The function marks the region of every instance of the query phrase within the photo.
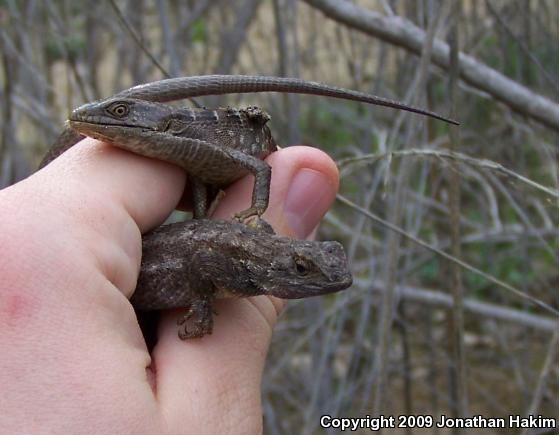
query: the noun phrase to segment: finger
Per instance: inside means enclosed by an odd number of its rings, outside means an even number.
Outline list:
[[[176,312],[164,314],[160,331],[160,339],[152,354],[156,370],[157,393],[171,431],[184,427],[184,423],[196,415],[204,424],[211,424],[214,430],[219,423],[209,417],[217,412],[228,425],[236,424],[235,430],[241,433],[259,432],[261,421],[260,394],[260,381],[265,358],[277,312],[277,308],[267,296],[232,300],[217,301],[216,308],[219,314],[214,317],[214,331],[212,335],[183,342],[177,339]],[[292,147],[273,154],[268,160],[273,169],[270,206],[265,216],[278,232],[306,236],[311,232],[334,199],[338,183],[338,173],[334,163],[327,155],[314,148],[302,147]],[[227,189],[225,198],[216,212],[217,217],[224,218],[250,205],[253,182],[249,176]],[[194,401],[187,399],[194,396],[198,399]],[[302,213],[302,217],[292,215],[297,213]],[[193,431],[204,428],[189,428]],[[203,416],[208,416],[205,422]]]
[[[31,200],[36,199],[41,210],[40,215],[46,225],[54,229],[76,228],[76,237],[82,238],[82,245],[91,249],[104,275],[128,296],[133,292],[141,255],[140,234],[160,224],[170,213],[179,199],[185,184],[184,171],[173,165],[153,159],[149,159],[91,139],[86,138],[19,186],[30,191],[26,196]]]
[[[87,208],[86,213],[91,217],[97,217],[106,218],[105,205],[114,203],[121,205],[134,220],[143,233],[162,222],[173,209],[184,189],[185,177],[184,171],[175,165],[135,154],[90,138],[85,138],[68,151],[32,176],[40,178],[43,190],[53,195],[47,195],[58,207],[62,201],[80,202],[91,196],[99,201]]]

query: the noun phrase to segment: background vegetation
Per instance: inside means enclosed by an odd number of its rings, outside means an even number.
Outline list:
[[[0,0],[1,99],[0,188],[12,184],[32,172],[46,149],[55,139],[69,110],[83,102],[108,96],[130,86],[171,76],[224,73],[296,76],[391,97],[457,117],[462,124],[459,129],[407,113],[319,97],[268,94],[201,98],[202,105],[261,105],[272,115],[272,129],[280,144],[306,143],[322,148],[338,160],[342,176],[341,199],[326,217],[319,237],[340,240],[348,251],[356,281],[352,288],[340,294],[291,303],[277,328],[263,387],[266,433],[323,433],[318,426],[320,415],[430,414],[502,416],[537,414],[559,418],[559,365],[556,354],[559,343],[558,160],[559,102],[559,4],[552,0],[395,1],[391,0],[212,0],[94,0]]]

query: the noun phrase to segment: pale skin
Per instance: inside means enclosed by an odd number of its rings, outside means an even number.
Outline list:
[[[133,310],[127,299],[133,294],[141,257],[141,234],[161,224],[180,199],[185,184],[185,172],[172,165],[138,156],[88,138],[36,174],[0,192],[0,342],[1,428],[8,433],[200,433],[262,433],[261,376],[273,328],[284,302],[267,296],[218,302],[213,335],[185,342],[178,339],[176,322],[181,310],[164,313],[158,331],[158,342],[151,354],[147,350]],[[272,154],[267,160],[273,167],[270,205],[265,217],[279,233],[307,238],[335,198],[339,176],[333,161],[321,151],[308,147],[291,147]],[[248,176],[230,187],[215,214],[224,219],[249,206],[253,181]]]

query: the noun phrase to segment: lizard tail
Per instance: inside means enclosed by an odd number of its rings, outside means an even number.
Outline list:
[[[243,93],[266,92],[292,93],[318,95],[356,101],[403,110],[435,118],[452,124],[459,125],[457,121],[427,110],[410,106],[400,102],[365,93],[300,79],[284,77],[232,75],[204,75],[167,79],[133,87],[119,93],[114,97],[137,98],[152,101],[164,102],[200,96]]]

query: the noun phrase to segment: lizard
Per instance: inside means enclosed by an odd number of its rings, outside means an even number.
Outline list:
[[[78,141],[84,134],[136,153],[174,163],[187,170],[192,187],[195,219],[206,217],[208,198],[208,187],[220,189],[251,172],[255,177],[251,207],[237,214],[238,219],[246,221],[255,216],[260,217],[267,209],[271,174],[271,168],[262,160],[275,150],[277,146],[266,123],[271,117],[260,108],[254,107],[239,110],[230,108],[210,109],[176,109],[161,103],[191,97],[232,93],[268,92],[296,93],[326,96],[400,109],[428,116],[454,124],[458,123],[433,112],[409,106],[399,102],[356,91],[294,78],[262,76],[210,75],[167,79],[133,87],[107,99],[86,104],[74,110],[69,117],[70,130],[66,130],[44,158],[40,167],[44,166]]]
[[[86,135],[97,138],[139,154],[175,163],[187,170],[193,185],[194,217],[203,218],[206,213],[207,196],[206,185],[224,187],[249,172],[256,176],[251,207],[238,215],[239,220],[245,221],[253,216],[259,217],[267,209],[271,171],[263,159],[277,148],[267,124],[269,117],[261,108],[176,109],[161,103],[195,96],[266,91],[306,93],[353,100],[411,111],[453,123],[457,123],[434,113],[364,93],[291,78],[248,76],[200,76],[164,80],[134,87],[107,99],[86,104],[73,111],[69,118],[70,129],[66,129],[44,158],[41,167],[47,164]],[[176,226],[160,228],[144,238],[142,265],[137,287],[131,301],[137,309],[160,309],[188,305],[187,313],[180,319],[184,327],[178,332],[181,338],[198,337],[212,331],[211,305],[214,298],[227,295],[248,296],[254,294],[269,294],[286,298],[297,298],[343,290],[351,285],[351,277],[343,248],[336,242],[304,242],[273,235],[273,231],[247,227],[238,222],[218,224],[199,219]],[[221,267],[224,273],[208,275],[207,266],[211,269]],[[264,227],[266,223],[258,218],[256,226]],[[194,323],[194,329],[188,329],[186,323]]]
[[[230,221],[200,219],[164,225],[142,236],[142,258],[136,290],[131,298],[132,305],[138,310],[156,310],[180,307],[187,307],[186,313],[178,319],[179,329],[178,334],[181,339],[196,338],[211,333],[213,328],[212,305],[216,298],[267,295],[288,299],[302,298],[336,292],[348,288],[352,283],[352,277],[342,245],[334,240],[325,242],[298,240],[276,235],[268,224],[261,220],[260,228],[252,228],[234,220]]]

